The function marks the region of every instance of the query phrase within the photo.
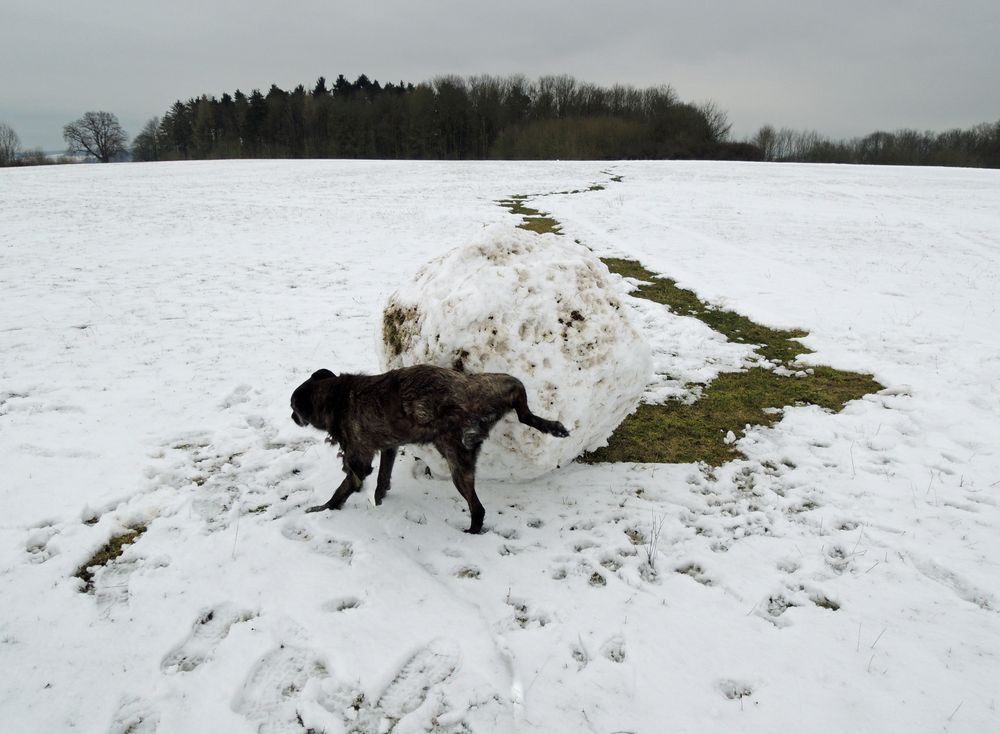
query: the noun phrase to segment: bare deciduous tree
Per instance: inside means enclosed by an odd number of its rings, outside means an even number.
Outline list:
[[[728,114],[723,110],[713,101],[707,101],[698,106],[698,108],[704,116],[708,124],[712,140],[716,142],[721,142],[728,139],[732,125],[728,118]]]
[[[0,122],[0,166],[11,165],[16,159],[20,151],[20,140],[17,134],[10,126],[3,122]]]
[[[67,143],[69,154],[89,154],[105,164],[127,151],[127,136],[114,114],[102,111],[85,113],[83,117],[64,126],[63,135]]]
[[[762,155],[764,161],[775,161],[775,141],[777,133],[772,125],[768,124],[761,127],[750,142],[760,148]]]

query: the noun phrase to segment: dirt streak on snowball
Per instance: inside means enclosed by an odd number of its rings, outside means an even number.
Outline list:
[[[524,382],[533,413],[562,422],[572,434],[568,439],[554,438],[518,423],[513,412],[500,422],[484,445],[478,466],[478,476],[500,479],[530,480],[568,463],[583,452],[603,446],[623,418],[635,409],[652,373],[651,349],[632,322],[621,300],[625,291],[606,266],[585,247],[551,234],[539,235],[504,225],[486,227],[474,241],[426,264],[411,280],[390,296],[384,312],[381,346],[382,365],[387,369],[424,363],[450,367],[460,362],[467,372],[508,372]],[[435,454],[422,458],[436,471],[448,476],[442,460]]]

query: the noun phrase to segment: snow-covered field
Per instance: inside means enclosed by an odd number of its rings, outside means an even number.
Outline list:
[[[964,170],[710,163],[536,163],[208,162],[0,170],[0,729],[12,732],[465,732],[988,732],[1000,723],[1000,173]],[[470,240],[484,224],[519,220],[494,202],[507,196],[579,189],[597,183],[606,189],[530,199],[600,255],[624,255],[764,324],[808,328],[809,361],[873,373],[886,388],[833,415],[810,407],[791,408],[773,429],[752,429],[739,445],[748,458],[711,471],[696,465],[574,465],[524,485],[480,480],[487,533],[465,536],[465,503],[449,482],[414,478],[401,460],[389,499],[379,508],[357,495],[339,513],[303,514],[341,480],[335,451],[289,419],[289,391],[317,368],[374,371],[380,311],[387,295],[429,259]],[[636,316],[654,348],[656,395],[743,364],[747,350],[660,306],[636,303]],[[107,539],[141,523],[149,528],[83,592],[75,572]]]

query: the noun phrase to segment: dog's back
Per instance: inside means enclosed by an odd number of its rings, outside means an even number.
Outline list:
[[[518,378],[502,373],[468,374],[457,370],[429,365],[418,365],[394,370],[378,375],[341,375],[335,389],[343,394],[347,409],[345,413],[349,424],[342,427],[367,443],[433,443],[441,437],[468,435],[469,426],[476,426],[476,432],[485,435],[502,416],[515,408],[524,387]]]

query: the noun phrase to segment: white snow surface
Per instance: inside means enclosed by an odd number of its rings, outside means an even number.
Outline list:
[[[426,163],[270,161],[72,166],[0,170],[0,604],[0,718],[4,731],[167,732],[774,732],[983,732],[1000,730],[1000,205],[1000,172],[975,170],[718,163]],[[518,221],[495,201],[522,192],[596,254],[630,256],[706,298],[768,324],[807,328],[811,362],[871,372],[887,388],[832,414],[813,407],[790,407],[772,428],[753,428],[735,444],[748,456],[712,471],[697,465],[572,465],[525,484],[480,480],[487,533],[465,536],[465,503],[448,481],[417,480],[401,465],[383,506],[356,495],[338,512],[305,515],[304,508],[326,499],[341,478],[335,450],[289,419],[289,392],[314,370],[377,371],[373,340],[387,296],[423,263],[469,241],[484,225]],[[650,395],[694,397],[691,384],[743,365],[750,355],[692,319],[637,302],[637,323],[654,348]],[[84,591],[74,572],[112,536],[140,522],[149,528]],[[548,195],[598,184],[605,190]]]
[[[491,225],[475,235],[472,241],[430,261],[390,296],[385,313],[406,319],[394,327],[396,346],[379,339],[381,362],[386,369],[427,363],[449,368],[459,362],[467,372],[512,373],[524,383],[532,413],[561,422],[571,434],[567,438],[555,438],[519,423],[515,414],[509,414],[494,428],[480,455],[476,477],[523,481],[536,478],[567,464],[580,455],[604,445],[625,416],[634,411],[651,380],[652,360],[649,343],[633,325],[629,311],[623,305],[624,285],[589,249],[565,237],[528,232],[510,224]],[[433,450],[420,455],[441,476],[448,477],[447,466]]]

